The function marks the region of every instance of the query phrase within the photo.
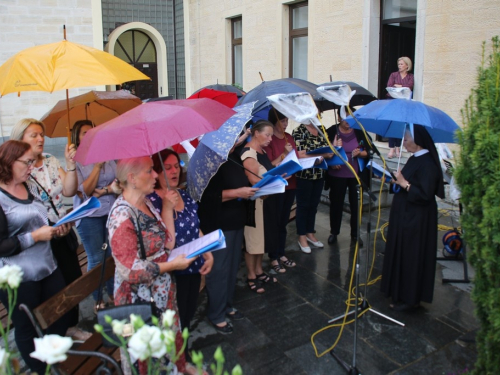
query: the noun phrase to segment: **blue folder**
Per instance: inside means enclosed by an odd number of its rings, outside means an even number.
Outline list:
[[[218,230],[219,237],[216,241],[203,247],[187,256],[185,257],[188,258],[193,258],[207,252],[211,251],[215,249],[222,249],[222,244],[225,243],[225,237],[222,230]]]
[[[327,159],[327,165],[330,166],[343,165],[344,163],[340,157],[336,155],[334,155],[331,159]],[[348,160],[347,157],[345,150],[341,147],[335,147],[336,151],[347,161]]]
[[[297,172],[302,170],[302,166],[293,160],[289,160],[289,161],[274,168],[263,174],[264,177],[269,175],[272,176],[280,176],[284,174],[285,172],[289,177]]]
[[[72,222],[90,215],[102,206],[100,202],[96,197],[91,197],[91,198],[75,209],[73,210],[62,218],[55,224],[53,226],[55,227],[63,224]]]

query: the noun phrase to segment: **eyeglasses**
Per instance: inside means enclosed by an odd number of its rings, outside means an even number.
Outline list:
[[[15,160],[21,162],[24,164],[28,167],[31,167],[36,161],[35,159],[23,160],[19,159]]]

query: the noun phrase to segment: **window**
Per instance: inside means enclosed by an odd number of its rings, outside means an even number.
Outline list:
[[[237,85],[243,88],[243,69],[242,46],[242,17],[240,17],[231,19],[232,41],[232,83]]]
[[[290,5],[290,28],[289,32],[290,38],[290,44],[289,48],[290,52],[290,76],[296,78],[307,79],[307,72],[308,28],[308,2],[303,2],[298,4]]]

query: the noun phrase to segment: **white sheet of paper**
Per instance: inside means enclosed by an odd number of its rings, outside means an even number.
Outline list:
[[[304,169],[314,168],[315,166],[316,160],[320,159],[320,157],[306,157],[308,158],[303,158],[299,159],[299,162],[303,168]]]
[[[197,252],[201,253],[197,255],[200,255],[208,251],[213,251],[222,249],[226,247],[225,237],[224,236],[222,230],[218,229],[197,239],[177,248],[173,249],[168,257],[168,261],[174,260],[177,256],[185,254],[187,258],[188,256]]]

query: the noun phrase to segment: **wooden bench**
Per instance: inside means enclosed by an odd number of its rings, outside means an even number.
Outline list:
[[[43,336],[42,330],[45,329],[66,313],[76,306],[100,286],[99,285],[101,270],[102,265],[99,265],[66,287],[57,294],[36,308],[32,311],[25,305],[20,306],[28,315],[37,330],[38,336]],[[122,374],[119,366],[120,356],[119,348],[105,348],[102,344],[102,336],[95,332],[91,337],[76,348],[68,351],[68,359],[57,366],[58,372],[66,374],[79,374],[84,375],[96,373],[98,369],[104,366],[110,369],[109,373]],[[105,281],[114,275],[115,264],[113,258],[108,258],[105,265]]]
[[[87,256],[86,252],[84,250],[83,245],[80,245],[77,250],[77,253],[81,269],[83,276],[87,271],[87,262],[88,264]],[[1,302],[0,303],[0,321],[3,327],[7,327],[7,324],[8,312]],[[10,321],[8,325],[11,325]]]

